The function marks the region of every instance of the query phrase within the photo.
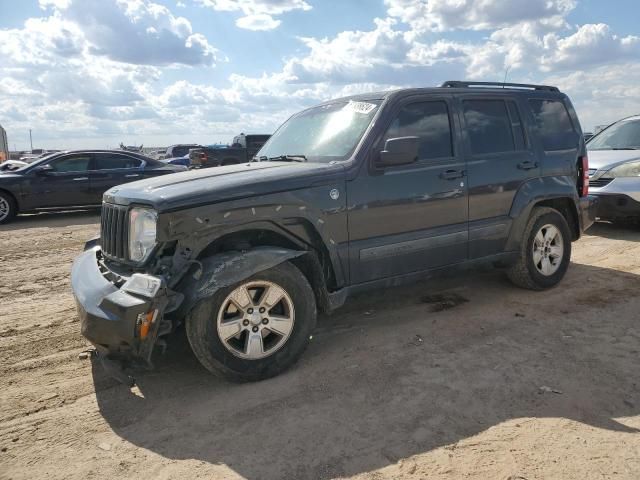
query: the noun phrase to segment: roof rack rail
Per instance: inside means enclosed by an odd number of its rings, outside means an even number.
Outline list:
[[[552,86],[542,85],[495,82],[483,82],[461,81],[446,81],[440,85],[440,87],[451,88],[466,88],[475,86],[488,87],[508,88],[541,90],[559,92],[559,88]]]

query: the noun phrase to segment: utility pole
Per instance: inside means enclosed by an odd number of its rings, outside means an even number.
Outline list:
[[[33,148],[32,135],[32,131],[33,130],[29,129],[30,139],[31,153],[33,153]]]

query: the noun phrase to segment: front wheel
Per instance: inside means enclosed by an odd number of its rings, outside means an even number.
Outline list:
[[[8,223],[16,216],[17,212],[17,206],[15,200],[9,195],[3,192],[0,192],[0,224]]]
[[[567,271],[571,254],[571,233],[566,220],[562,214],[555,209],[544,207],[535,207],[525,229],[519,257],[515,263],[507,270],[507,275],[513,283],[520,287],[535,290],[541,290],[553,287],[561,281]]]
[[[230,287],[222,288],[211,296],[197,303],[186,319],[187,336],[195,355],[205,368],[214,374],[236,381],[257,381],[277,375],[295,363],[306,347],[316,323],[316,305],[313,291],[306,278],[294,265],[286,262],[268,270],[259,273]]]

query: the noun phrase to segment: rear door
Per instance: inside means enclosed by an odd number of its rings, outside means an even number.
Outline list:
[[[91,195],[89,177],[89,171],[93,156],[89,153],[75,153],[59,157],[48,163],[52,169],[45,174],[29,173],[29,180],[25,187],[25,208],[55,208],[69,206],[78,206],[91,205],[101,203],[94,201]]]
[[[143,178],[143,169],[144,163],[141,159],[118,152],[97,152],[93,154],[95,159],[92,171],[90,172],[91,194],[93,201],[99,205],[102,201],[102,197],[105,191],[114,186],[133,181],[138,180]]]
[[[529,135],[524,126],[523,119],[523,105],[515,98],[504,96],[488,96],[464,95],[459,98],[459,102],[465,138],[465,145],[469,193],[469,257],[472,259],[502,252],[511,226],[510,211],[515,196],[519,188],[528,180],[540,176],[540,169]]]

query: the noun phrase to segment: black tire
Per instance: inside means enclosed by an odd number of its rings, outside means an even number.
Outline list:
[[[210,297],[199,301],[186,317],[186,331],[189,342],[195,355],[203,366],[214,375],[238,382],[263,380],[277,375],[293,365],[305,350],[316,324],[317,312],[314,293],[308,281],[301,271],[289,262],[285,262],[270,269],[256,274],[249,278],[229,287],[220,289]],[[218,314],[229,294],[242,284],[257,281],[268,281],[276,284],[286,291],[293,303],[295,312],[293,327],[286,342],[274,353],[262,359],[243,359],[230,352],[218,336],[217,321]]]
[[[517,261],[507,269],[507,275],[514,284],[520,287],[533,290],[543,290],[554,287],[562,280],[569,266],[571,254],[571,232],[564,216],[557,210],[546,207],[534,207],[524,232],[519,255]],[[562,237],[563,255],[555,272],[550,275],[545,275],[540,272],[534,263],[533,246],[536,234],[546,225],[555,226],[560,232]]]
[[[8,213],[4,213],[4,209],[0,208],[0,224],[5,224],[11,222],[18,212],[18,208],[14,198],[10,195],[4,192],[0,191],[0,207],[4,206],[4,205],[8,206]]]

